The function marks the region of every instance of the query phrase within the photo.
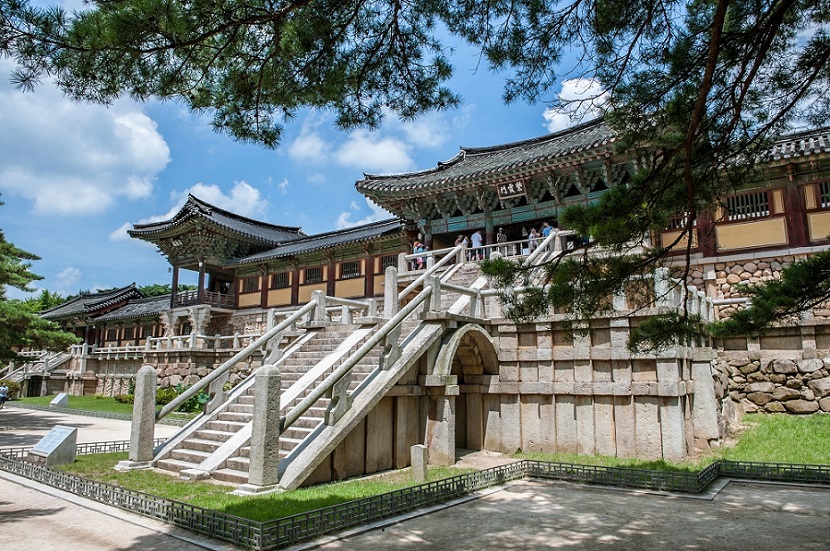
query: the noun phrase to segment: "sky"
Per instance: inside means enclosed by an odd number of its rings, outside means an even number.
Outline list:
[[[286,124],[282,141],[276,149],[240,143],[211,129],[209,115],[194,114],[178,103],[119,101],[109,107],[70,101],[46,80],[32,92],[17,91],[10,83],[12,62],[0,58],[0,201],[0,228],[11,243],[42,258],[33,262],[32,271],[44,277],[31,286],[67,295],[86,290],[170,282],[169,264],[153,245],[127,236],[132,224],[169,219],[181,208],[189,193],[221,208],[274,224],[300,227],[309,235],[389,218],[390,214],[367,201],[353,186],[365,174],[388,174],[427,169],[455,156],[461,147],[489,146],[532,138],[567,127],[575,121],[568,113],[554,112],[543,103],[504,105],[501,96],[507,75],[490,72],[472,51],[461,47],[454,58],[455,75],[448,85],[463,97],[461,107],[429,114],[405,123],[390,114],[378,130],[338,131],[332,112],[304,110]],[[589,83],[565,79],[556,94],[576,98]],[[184,271],[181,283],[195,283],[196,275]],[[31,296],[9,288],[10,298]]]

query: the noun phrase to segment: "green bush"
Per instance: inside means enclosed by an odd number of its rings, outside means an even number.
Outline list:
[[[183,393],[190,387],[182,384],[179,384],[174,387],[157,388],[156,399],[156,405],[166,405]],[[183,403],[176,411],[186,413],[194,413],[203,411],[205,405],[210,399],[209,394],[203,391]]]
[[[0,380],[0,385],[5,384],[9,388],[8,399],[11,400],[17,398],[19,395],[20,389],[20,385],[16,382],[11,381],[7,380]]]
[[[176,410],[185,413],[195,413],[203,411],[205,406],[210,400],[210,395],[203,391],[186,401]],[[175,388],[177,395],[184,393],[189,387],[179,384]]]
[[[164,405],[168,404],[179,395],[174,387],[163,387],[157,389],[156,396],[156,405]]]
[[[132,394],[119,394],[121,395],[116,395],[113,397],[117,402],[126,404],[130,404],[134,403],[134,395]]]

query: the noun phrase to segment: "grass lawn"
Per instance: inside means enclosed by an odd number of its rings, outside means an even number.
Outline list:
[[[276,494],[249,497],[228,495],[230,487],[204,482],[189,482],[151,471],[118,472],[112,468],[119,460],[126,459],[126,453],[79,456],[74,464],[62,467],[65,471],[108,483],[254,520],[269,520],[378,494],[412,485],[408,470],[398,471],[372,477],[322,485]],[[750,415],[743,418],[746,429],[736,436],[734,445],[715,450],[689,461],[675,463],[610,457],[558,454],[516,454],[517,458],[584,464],[625,467],[655,470],[696,471],[718,459],[745,461],[803,464],[830,464],[830,415],[795,416],[781,415]],[[466,471],[450,467],[430,468],[430,481],[461,474]]]
[[[133,410],[133,404],[118,403],[114,398],[94,395],[82,396],[70,396],[68,398],[68,407],[74,409],[93,411],[99,411],[131,415]],[[54,395],[47,396],[24,398],[14,401],[19,403],[36,405],[41,406],[48,406],[55,397]]]
[[[718,451],[716,459],[724,459],[736,461],[745,461],[802,464],[830,464],[830,414],[816,414],[808,416],[794,416],[781,414],[745,415],[743,419],[746,430],[740,434],[734,446],[725,447]]]
[[[68,396],[68,407],[73,409],[104,412],[128,415],[132,415],[133,411],[133,404],[128,404],[117,402],[114,398],[97,395],[75,396]],[[14,401],[17,403],[30,404],[47,407],[56,396],[53,395],[38,397],[24,398]],[[183,418],[192,418],[196,416],[196,413],[192,413],[172,412],[168,417]],[[157,410],[161,408],[161,405],[157,405]]]
[[[74,464],[57,467],[62,470],[110,484],[144,492],[169,499],[184,502],[244,518],[260,521],[270,520],[317,509],[414,485],[407,469],[371,477],[321,485],[286,492],[255,496],[236,496],[228,494],[234,487],[205,482],[183,481],[165,474],[141,470],[120,472],[113,469],[116,463],[127,458],[127,453],[114,453],[78,456]],[[438,480],[470,471],[451,467],[435,467],[429,469],[429,480]]]

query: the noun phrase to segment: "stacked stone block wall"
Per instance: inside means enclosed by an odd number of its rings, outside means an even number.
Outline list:
[[[625,347],[632,319],[621,316],[598,320],[576,333],[567,332],[557,321],[518,326],[505,323],[494,327],[493,334],[499,358],[499,372],[497,377],[464,378],[459,399],[466,400],[467,425],[481,423],[483,448],[502,452],[558,452],[674,460],[686,457],[696,449],[707,449],[721,441],[716,418],[713,390],[708,409],[696,403],[695,388],[713,385],[710,369],[711,354],[708,348],[679,347],[658,355],[631,355]],[[696,381],[693,375],[698,364],[703,365],[703,380]],[[712,413],[704,420],[701,411]]]
[[[749,412],[804,414],[819,412],[830,412],[830,322],[823,320],[803,321],[801,326],[781,327],[770,329],[758,338],[734,339],[720,343],[721,349],[714,364],[717,375],[716,386],[719,394],[722,398],[725,412],[735,412],[725,417],[735,420],[740,413]]]

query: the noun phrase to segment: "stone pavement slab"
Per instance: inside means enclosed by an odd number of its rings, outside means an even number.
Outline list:
[[[0,471],[0,521],[3,537],[0,547],[16,551],[121,551],[133,550],[152,551],[240,551],[239,548],[200,536],[161,522],[139,516],[58,490]]]
[[[830,548],[830,488],[731,481],[712,499],[610,489],[556,482],[526,480],[509,484],[479,499],[396,523],[382,525],[338,540],[293,548],[332,550],[370,549],[374,551],[417,549],[425,548],[451,551],[478,551],[484,549],[515,550],[661,550],[683,549],[707,551],[824,551]]]
[[[56,425],[72,426],[78,429],[78,443],[130,440],[131,421],[67,414],[63,413],[16,408],[12,405],[0,411],[0,449],[10,447],[33,446]],[[158,424],[155,428],[155,438],[167,438],[179,431],[180,427]]]

